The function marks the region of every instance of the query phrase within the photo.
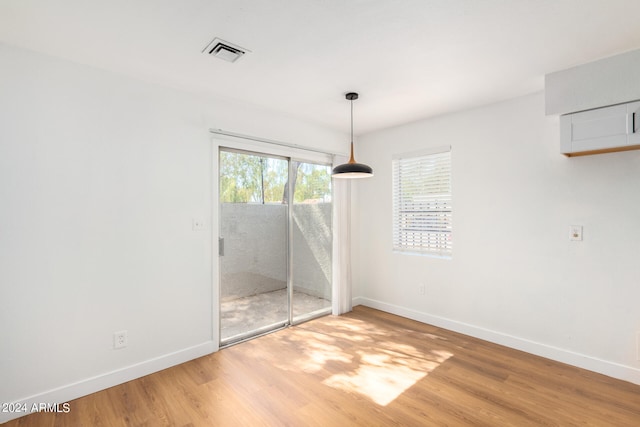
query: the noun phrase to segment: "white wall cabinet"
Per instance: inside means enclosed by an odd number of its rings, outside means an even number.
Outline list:
[[[564,115],[560,117],[561,139],[561,152],[568,156],[574,156],[640,149],[640,101],[617,105]]]

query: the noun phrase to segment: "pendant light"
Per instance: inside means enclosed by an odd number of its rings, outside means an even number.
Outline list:
[[[356,162],[354,156],[353,133],[353,100],[358,99],[358,94],[351,92],[346,94],[346,99],[351,102],[351,139],[350,158],[348,162],[337,166],[332,170],[332,178],[345,178],[349,179],[360,178],[367,178],[373,176],[373,171],[370,166]]]

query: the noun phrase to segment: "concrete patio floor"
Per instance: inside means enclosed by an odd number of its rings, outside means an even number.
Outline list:
[[[230,337],[257,329],[264,326],[286,321],[288,317],[288,301],[286,288],[274,291],[240,298],[221,303],[221,339],[224,340]],[[299,316],[319,310],[331,307],[331,301],[293,290],[293,309],[294,319]]]

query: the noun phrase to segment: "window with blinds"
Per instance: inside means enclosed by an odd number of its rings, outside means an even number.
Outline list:
[[[393,184],[393,249],[399,251],[419,253],[450,257],[452,253],[452,205],[451,182],[451,147],[443,147],[438,149],[416,153],[394,156],[392,162]]]

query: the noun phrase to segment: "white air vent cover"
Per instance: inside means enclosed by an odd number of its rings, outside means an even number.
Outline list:
[[[205,53],[211,55],[229,62],[234,62],[244,55],[245,53],[250,52],[249,50],[225,41],[219,38],[215,38],[207,45],[203,51]]]

